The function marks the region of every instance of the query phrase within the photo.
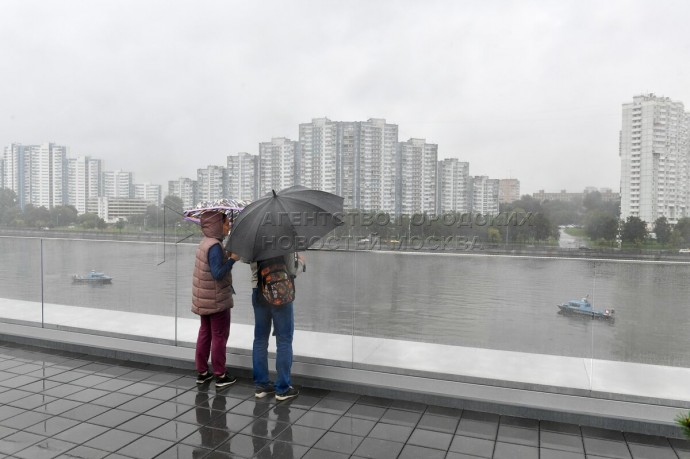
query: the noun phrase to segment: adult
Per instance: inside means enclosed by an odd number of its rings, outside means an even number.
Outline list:
[[[215,376],[216,380],[215,384],[216,388],[224,388],[236,382],[236,378],[226,372],[226,346],[229,335],[231,317],[230,310],[233,306],[233,292],[231,270],[237,256],[228,257],[220,244],[230,228],[229,218],[224,213],[217,211],[211,211],[201,214],[200,221],[203,237],[196,251],[192,293],[192,312],[200,316],[200,326],[196,344],[195,363],[198,374],[196,384],[203,384],[209,381]],[[208,359],[210,354],[213,372],[209,371]]]
[[[250,265],[252,276],[252,303],[254,311],[255,323],[252,359],[253,363],[253,379],[255,386],[255,398],[263,398],[274,393],[277,401],[287,400],[299,396],[299,391],[291,386],[291,370],[293,355],[294,313],[293,302],[278,306],[272,306],[265,301],[258,287],[258,263],[253,261]],[[282,257],[289,275],[294,278],[305,269],[305,261],[303,256],[295,253],[291,253]],[[271,331],[272,325],[276,339],[276,376],[275,383],[270,380],[268,366],[268,342]]]

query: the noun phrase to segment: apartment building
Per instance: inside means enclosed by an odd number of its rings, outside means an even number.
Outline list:
[[[258,194],[258,163],[259,157],[245,152],[241,152],[234,155],[228,155],[226,159],[226,179],[224,197],[243,200],[252,201],[256,199]]]
[[[337,134],[337,123],[325,118],[318,118],[309,123],[303,123],[299,125],[299,148],[301,153],[300,170],[300,184],[307,187],[337,194],[337,184],[336,180],[337,164],[336,142]]]
[[[116,170],[114,171],[105,171],[102,173],[103,185],[103,192],[102,196],[112,198],[124,198],[128,199],[133,198],[133,176],[132,172],[120,170]]]
[[[633,102],[623,104],[619,154],[621,162],[621,218],[625,219],[630,216],[635,216],[651,225],[659,217],[665,216],[671,223],[676,223],[678,219],[689,215],[688,203],[689,199],[689,168],[690,145],[689,141],[690,115],[685,112],[683,103],[666,97],[659,97],[653,94],[645,94],[633,97]]]
[[[514,179],[499,179],[499,203],[503,204],[504,203],[508,204],[520,199],[520,183],[518,179]]]
[[[134,199],[147,202],[149,205],[153,205],[160,206],[162,203],[162,193],[161,186],[159,185],[148,183],[144,183],[140,184],[134,184]]]
[[[472,179],[472,200],[471,207],[473,213],[478,213],[484,215],[497,215],[499,212],[499,179],[491,179],[487,176],[474,176]]]
[[[80,214],[87,212],[87,204],[89,199],[98,197],[103,195],[102,170],[102,161],[88,156],[79,156],[81,157],[67,159],[67,204],[74,206]]]
[[[227,168],[220,166],[210,165],[206,168],[197,170],[197,201],[209,201],[223,199],[225,191],[225,185],[227,174]]]
[[[429,144],[423,139],[412,138],[407,141],[398,143],[397,163],[398,169],[398,184],[396,188],[396,213],[408,214],[425,213],[436,214],[437,159],[439,147],[435,144]]]
[[[258,197],[264,196],[273,190],[278,191],[299,184],[300,164],[300,149],[299,142],[283,137],[275,137],[269,142],[261,142],[259,146],[258,169]]]
[[[178,197],[182,200],[184,209],[188,209],[194,207],[200,200],[197,196],[197,182],[189,178],[180,177],[179,179],[170,181],[168,183],[168,195]]]
[[[469,174],[469,163],[460,161],[456,158],[447,158],[438,162],[437,183],[437,214],[449,213],[450,212],[466,213],[470,211],[470,188],[471,182]]]

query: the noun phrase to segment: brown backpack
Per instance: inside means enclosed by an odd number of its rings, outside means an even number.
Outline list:
[[[295,300],[295,289],[294,276],[288,273],[284,258],[280,256],[258,262],[258,287],[266,303],[272,306],[282,306]]]

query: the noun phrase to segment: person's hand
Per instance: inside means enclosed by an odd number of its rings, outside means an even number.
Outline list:
[[[229,257],[232,259],[236,261],[240,260],[241,257],[237,254],[233,253],[229,253]]]
[[[305,260],[304,256],[298,253],[297,255],[297,259],[303,263],[305,262]]]

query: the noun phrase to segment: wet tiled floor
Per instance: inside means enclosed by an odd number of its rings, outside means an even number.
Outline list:
[[[295,458],[424,458],[472,459],[483,458],[508,459],[592,459],[615,458],[648,459],[690,459],[690,442],[530,419],[525,419],[317,389],[303,388],[299,398],[277,403],[273,397],[255,400],[251,381],[241,379],[232,386],[217,392],[212,384],[196,386],[193,372],[40,349],[0,342],[0,457],[36,459],[41,458]]]

